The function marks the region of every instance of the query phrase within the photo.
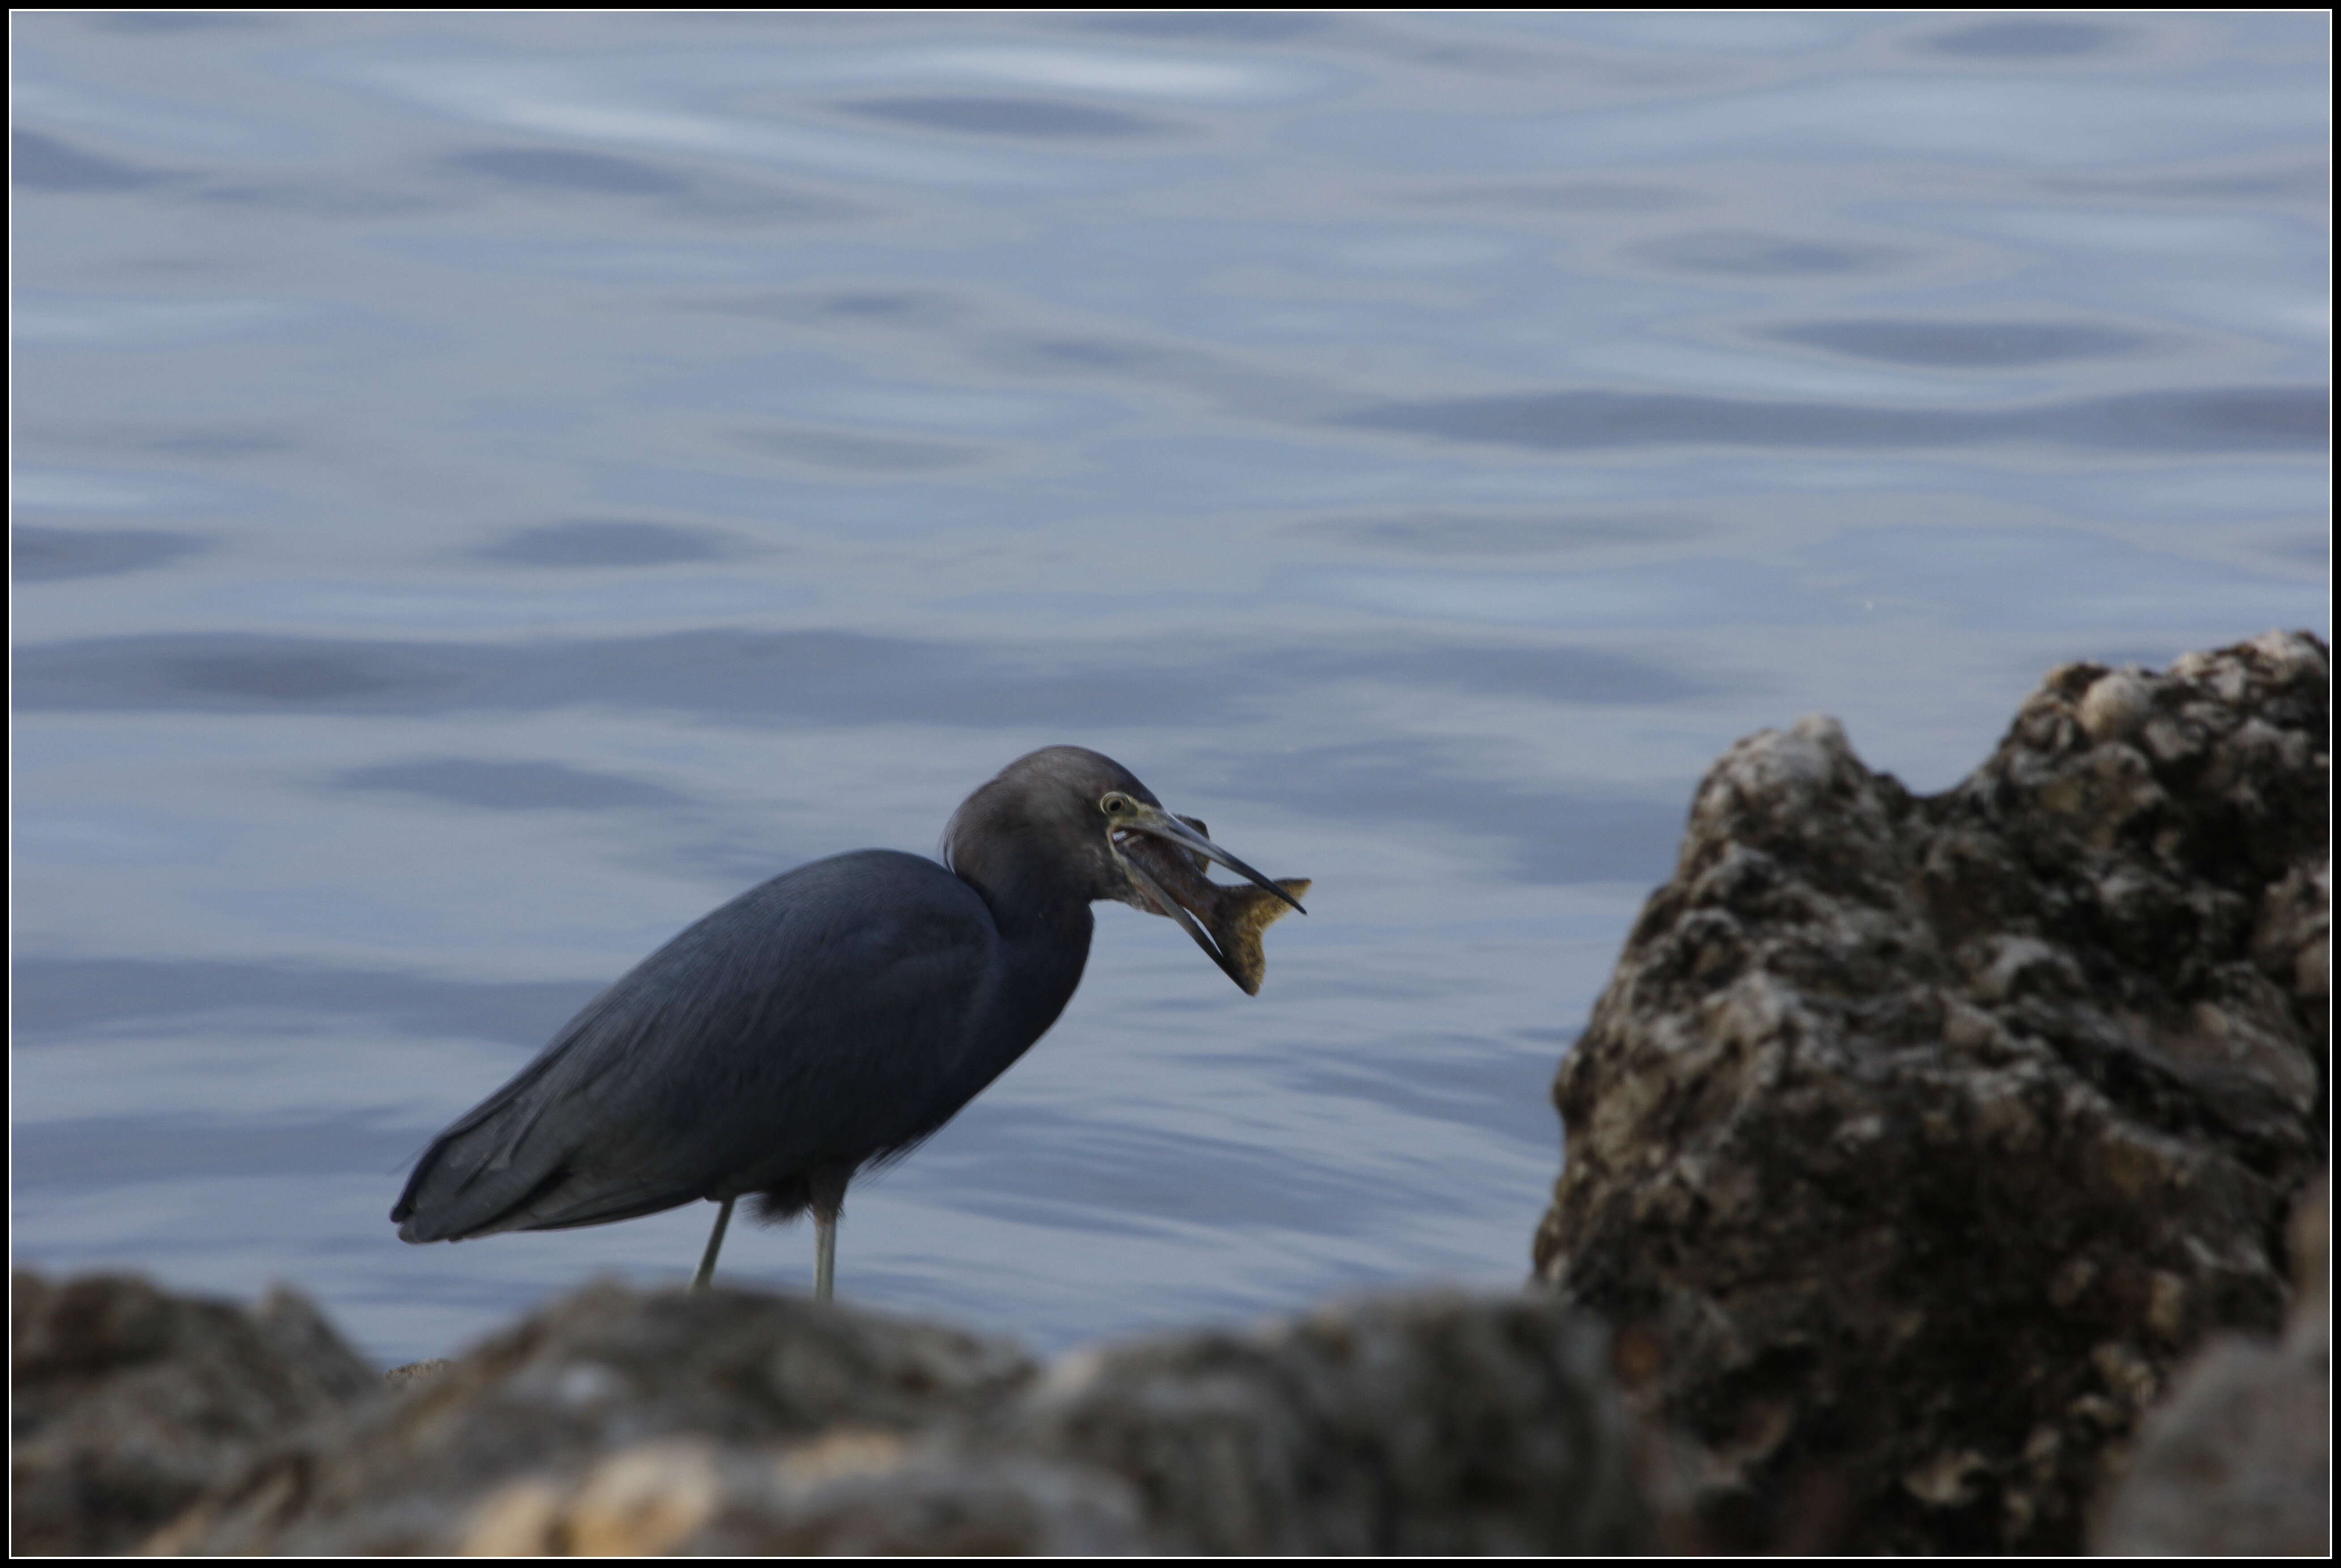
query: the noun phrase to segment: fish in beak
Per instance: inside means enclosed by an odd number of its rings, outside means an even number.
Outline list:
[[[1118,812],[1111,812],[1111,841],[1142,900],[1140,906],[1177,920],[1202,949],[1247,995],[1257,995],[1266,970],[1261,934],[1289,908],[1306,913],[1299,900],[1313,885],[1305,878],[1271,880],[1211,842],[1201,821],[1175,816],[1154,806],[1131,800]],[[1213,860],[1247,878],[1253,886],[1237,887],[1212,883],[1205,870]]]

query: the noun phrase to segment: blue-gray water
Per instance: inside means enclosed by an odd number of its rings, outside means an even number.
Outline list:
[[[447,1247],[402,1246],[384,1217],[410,1158],[595,990],[691,918],[800,860],[868,844],[928,850],[965,791],[1036,744],[1096,746],[1270,874],[1315,877],[1311,912],[1272,931],[1266,991],[1247,1000],[1169,923],[1107,906],[1085,983],[1055,1031],[927,1148],[853,1193],[841,1254],[846,1295],[1010,1330],[1041,1346],[1420,1278],[1517,1281],[1559,1152],[1545,1087],[1671,850],[1696,777],[1738,734],[1828,710],[1871,763],[1936,789],[1978,761],[2043,669],[2070,657],[2142,660],[2326,618],[2326,20],[2324,16],[1453,15],[29,15],[13,21],[15,327],[15,1255],[45,1268],[127,1266],[247,1297],[272,1277],[312,1290],[380,1358],[436,1354],[598,1269],[679,1280],[712,1211]],[[734,1278],[805,1282],[810,1234],[739,1228],[726,1255]]]

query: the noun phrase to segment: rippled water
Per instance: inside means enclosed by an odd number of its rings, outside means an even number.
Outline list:
[[[1935,789],[1978,761],[2044,667],[2068,657],[2143,660],[2326,617],[2325,17],[1187,14],[1152,17],[33,15],[13,22],[16,443],[15,1242],[22,1262],[132,1267],[246,1296],[273,1276],[312,1289],[382,1358],[435,1353],[598,1269],[679,1279],[712,1211],[453,1247],[403,1247],[384,1217],[410,1157],[635,958],[735,891],[811,857],[871,844],[928,850],[961,795],[1029,747],[1068,740],[1105,749],[1267,871],[1317,878],[1310,916],[1275,928],[1264,995],[1244,998],[1168,923],[1108,906],[1084,986],[1052,1034],[926,1149],[853,1194],[840,1264],[847,1295],[1009,1329],[1041,1345],[1421,1277],[1515,1281],[1559,1151],[1545,1086],[1671,849],[1695,778],[1739,733],[1827,710],[1871,762]],[[742,1230],[726,1253],[735,1278],[806,1281],[810,1233]]]

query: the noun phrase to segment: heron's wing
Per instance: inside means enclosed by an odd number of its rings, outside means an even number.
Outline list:
[[[823,1163],[856,1163],[911,1136],[934,1084],[951,1076],[980,1023],[997,953],[997,933],[979,894],[934,862],[891,852],[867,851],[815,863],[756,888],[679,935],[585,1008],[526,1069],[441,1135],[423,1156],[393,1215],[412,1242],[603,1223],[660,1210]]]

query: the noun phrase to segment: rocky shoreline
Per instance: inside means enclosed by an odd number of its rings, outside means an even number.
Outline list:
[[[1332,1305],[1251,1332],[1161,1335],[1035,1363],[1012,1344],[889,1315],[737,1289],[696,1297],[590,1285],[450,1362],[377,1374],[301,1297],[279,1291],[252,1311],[111,1275],[13,1283],[13,1548],[25,1553],[1619,1553],[1639,1552],[2323,1552],[2329,1543],[2328,1110],[2329,650],[2312,635],[2273,633],[2151,672],[2075,663],[2050,672],[1974,776],[1930,798],[1867,769],[1827,719],[1739,741],[1698,787],[1675,876],[1651,897],[1556,1087],[1566,1158],[1522,1294],[1423,1294]]]
[[[2150,673],[2077,662],[2049,672],[1986,764],[1951,790],[1922,799],[1862,765],[1832,719],[1744,739],[1711,769],[1695,798],[1675,877],[1649,898],[1605,992],[1556,1079],[1567,1164],[1536,1243],[1539,1275],[1650,1349],[1636,1402],[1698,1452],[1699,1517],[1733,1547],[1765,1550],[1826,1497],[1835,1548],[1869,1553],[2077,1551],[2104,1465],[2192,1348],[2216,1329],[2276,1333],[2294,1287],[2285,1226],[2292,1201],[2326,1160],[2327,663],[2315,639],[2273,634]]]

